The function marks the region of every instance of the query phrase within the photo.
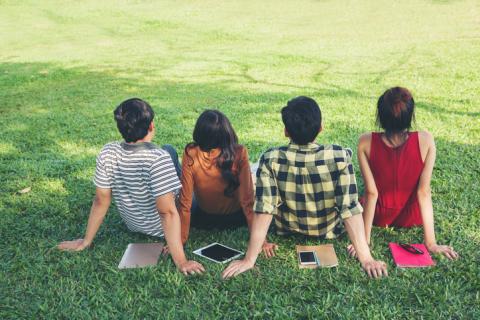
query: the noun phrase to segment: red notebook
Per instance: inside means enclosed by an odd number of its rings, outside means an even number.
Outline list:
[[[391,250],[394,261],[397,267],[406,268],[427,267],[435,265],[435,261],[431,257],[427,249],[424,244],[412,244],[410,245],[424,252],[421,254],[417,254],[411,253],[406,250],[396,243],[389,243],[390,250]]]

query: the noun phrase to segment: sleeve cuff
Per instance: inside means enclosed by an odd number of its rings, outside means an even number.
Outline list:
[[[255,212],[262,213],[273,214],[275,211],[275,207],[272,205],[268,203],[261,202],[255,201],[254,206],[254,208],[253,206]]]
[[[109,184],[102,183],[99,181],[95,179],[94,178],[94,182],[93,180],[95,186],[102,189],[111,189],[111,185]]]
[[[357,201],[354,205],[352,202],[351,206],[348,207],[344,209],[340,212],[340,215],[342,219],[343,220],[347,219],[355,215],[360,214],[363,212],[363,208],[361,204],[358,202]]]
[[[165,195],[169,193],[174,193],[176,199],[181,189],[181,184],[180,186],[176,186],[161,190],[153,193],[152,195],[155,199],[161,196]]]

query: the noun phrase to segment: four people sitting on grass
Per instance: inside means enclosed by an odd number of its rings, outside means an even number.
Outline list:
[[[125,141],[106,144],[97,158],[95,177],[96,193],[90,214],[84,239],[61,242],[58,247],[63,250],[82,250],[90,246],[108,210],[112,196],[122,218],[130,230],[166,239],[168,249],[177,268],[184,274],[203,273],[205,268],[197,262],[187,260],[182,246],[188,239],[190,225],[201,228],[228,228],[247,225],[251,234],[248,249],[243,260],[232,262],[222,273],[222,278],[229,278],[251,269],[262,249],[267,257],[272,257],[277,246],[266,241],[267,232],[273,218],[276,231],[279,235],[297,234],[324,239],[334,239],[342,234],[344,225],[352,244],[348,249],[350,254],[357,257],[363,269],[372,277],[387,276],[386,263],[373,259],[369,248],[371,225],[408,227],[423,224],[425,232],[425,243],[430,251],[455,259],[459,255],[450,247],[437,245],[435,241],[430,183],[435,156],[433,138],[427,132],[409,133],[414,107],[413,99],[407,89],[392,88],[379,98],[377,120],[385,132],[362,135],[358,148],[358,156],[365,185],[364,211],[359,200],[352,160],[352,150],[335,145],[319,145],[314,142],[322,127],[321,111],[316,102],[309,97],[298,97],[289,101],[281,111],[286,137],[291,140],[287,146],[270,149],[261,156],[256,176],[256,190],[254,196],[247,149],[238,143],[238,139],[227,117],[219,111],[207,110],[199,116],[193,134],[193,142],[186,145],[181,168],[174,148],[165,144],[161,149],[151,143],[155,132],[153,109],[141,99],[129,99],[118,106],[114,112],[116,123]]]

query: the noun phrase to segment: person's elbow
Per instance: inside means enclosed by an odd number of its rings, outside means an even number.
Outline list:
[[[418,188],[417,193],[417,197],[420,199],[424,199],[430,197],[431,197],[431,190],[430,186],[422,186]]]
[[[109,207],[111,203],[111,196],[108,194],[101,194],[97,193],[95,196],[93,201],[95,206],[98,207]]]
[[[375,189],[367,189],[365,192],[365,197],[369,200],[377,200],[378,198],[378,191]]]
[[[168,218],[172,217],[176,215],[179,216],[179,214],[176,208],[176,207],[166,207],[162,208],[156,208],[158,209],[158,213],[163,217]]]

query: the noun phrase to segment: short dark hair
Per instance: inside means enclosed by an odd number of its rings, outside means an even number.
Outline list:
[[[394,133],[403,131],[403,130],[411,128],[412,120],[414,120],[414,109],[415,103],[412,95],[408,89],[400,87],[394,87],[385,91],[379,98],[377,104],[377,108],[376,123],[388,133]]]
[[[321,127],[321,123],[322,119],[321,115],[321,111],[317,103],[311,98],[303,96],[299,96],[289,101],[285,107],[281,109],[282,120],[289,135],[292,141],[297,144],[304,145],[314,141],[318,134]]]
[[[114,117],[117,123],[118,129],[126,142],[135,142],[145,137],[148,133],[149,127],[154,118],[154,111],[148,103],[138,98],[132,98],[122,102],[114,111]]]

